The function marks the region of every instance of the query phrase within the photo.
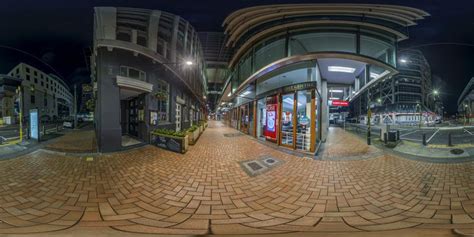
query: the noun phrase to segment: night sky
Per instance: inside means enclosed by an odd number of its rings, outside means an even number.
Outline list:
[[[424,53],[432,67],[432,72],[435,77],[434,83],[440,90],[449,113],[456,112],[457,98],[471,77],[474,77],[474,0],[364,0],[327,1],[257,0],[184,0],[167,1],[153,0],[119,0],[115,1],[71,0],[2,0],[0,6],[0,73],[6,73],[20,61],[25,61],[41,68],[46,71],[53,72],[53,70],[28,55],[4,47],[13,47],[28,52],[46,62],[70,84],[87,81],[88,73],[85,55],[89,54],[92,41],[93,6],[122,6],[155,9],[166,11],[179,15],[187,20],[199,31],[222,31],[221,25],[225,17],[233,11],[244,7],[267,4],[290,3],[325,3],[329,2],[350,3],[372,3],[405,5],[419,8],[428,12],[432,15],[424,20],[419,21],[417,26],[409,28],[410,39],[400,42],[400,48],[405,48],[434,43],[457,43],[461,45],[446,44],[416,47]]]

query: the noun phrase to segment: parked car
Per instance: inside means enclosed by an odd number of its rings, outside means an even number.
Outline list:
[[[63,127],[66,128],[72,128],[70,129],[74,128],[74,119],[72,118],[66,118],[63,122]]]

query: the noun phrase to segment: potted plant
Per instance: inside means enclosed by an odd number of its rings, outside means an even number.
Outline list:
[[[150,140],[152,145],[169,150],[180,153],[185,154],[188,149],[188,136],[186,131],[177,132],[173,130],[165,129],[155,129],[151,134]]]
[[[200,135],[200,131],[198,126],[196,125],[192,125],[187,131],[187,135],[189,139],[189,141],[188,141],[190,145],[194,145],[197,141]]]
[[[168,93],[164,91],[159,91],[155,93],[155,97],[159,100],[166,100],[168,97]]]
[[[199,130],[201,134],[204,130],[204,122],[203,124],[202,120],[198,122]]]

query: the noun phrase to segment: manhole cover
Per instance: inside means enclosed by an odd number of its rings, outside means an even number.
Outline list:
[[[452,149],[449,151],[453,154],[458,155],[464,153],[464,150],[460,149]]]
[[[273,163],[276,161],[274,160],[270,158],[271,159],[268,159],[264,160],[268,163]]]
[[[259,170],[263,168],[262,166],[255,162],[251,162],[247,164],[253,171],[255,171]]]

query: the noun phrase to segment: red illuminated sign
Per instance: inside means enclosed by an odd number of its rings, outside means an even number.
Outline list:
[[[330,104],[332,106],[336,106],[347,107],[349,106],[349,102],[348,101],[338,100],[332,100]]]

